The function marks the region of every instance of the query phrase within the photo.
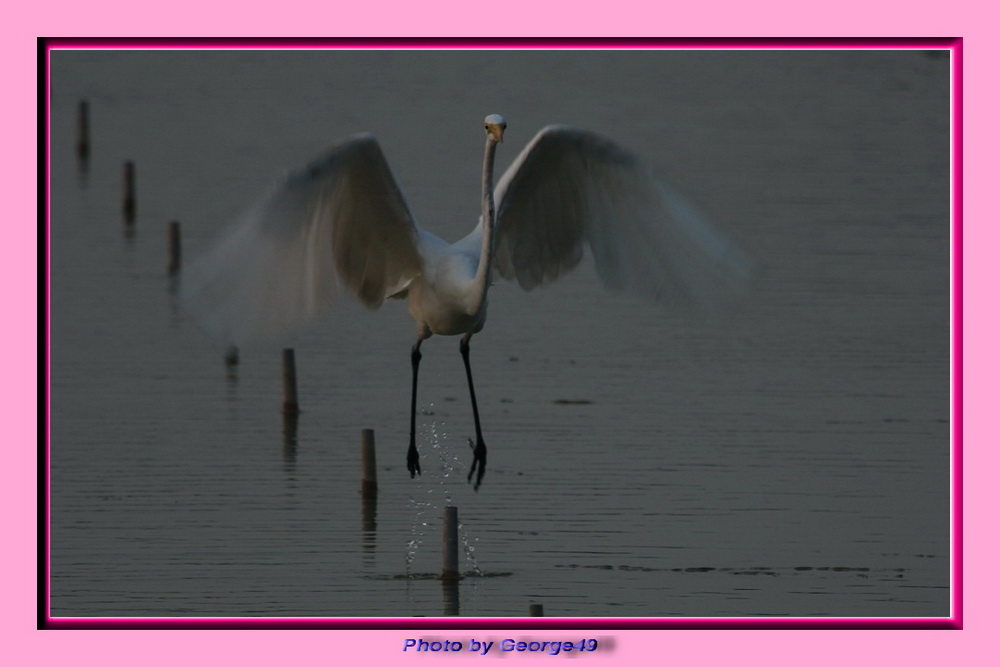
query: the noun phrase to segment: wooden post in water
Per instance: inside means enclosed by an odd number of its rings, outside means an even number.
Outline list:
[[[79,102],[77,118],[77,137],[76,150],[78,158],[82,161],[86,161],[89,157],[90,147],[89,108],[89,104],[85,99]]]
[[[529,604],[529,617],[540,617],[544,616],[542,604]]]
[[[123,172],[124,189],[123,194],[123,214],[126,223],[131,225],[134,221],[135,217],[136,204],[135,189],[135,167],[133,161],[126,161],[124,165]]]
[[[458,562],[458,508],[453,506],[446,506],[444,513],[443,554],[443,562],[441,578],[447,580],[455,580],[459,579]]]
[[[373,429],[362,429],[362,493],[366,496],[371,496],[377,494],[378,487],[377,482],[376,460],[375,447],[375,438]]]
[[[235,386],[238,379],[237,373],[239,361],[239,353],[238,348],[234,345],[230,343],[224,355],[224,367],[226,380],[231,385]]]
[[[363,429],[361,453],[362,463],[362,548],[369,551],[375,548],[375,540],[378,494],[375,449],[375,438],[373,429]]]
[[[300,413],[297,396],[297,385],[294,349],[288,348],[283,350],[283,371],[284,401],[283,410],[286,415],[296,414]]]
[[[181,234],[179,222],[175,221],[169,223],[168,232],[168,243],[169,247],[168,254],[168,275],[175,276],[179,273],[181,264]]]

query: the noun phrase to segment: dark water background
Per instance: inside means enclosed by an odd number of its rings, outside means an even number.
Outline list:
[[[51,605],[54,616],[516,616],[540,602],[549,616],[940,616],[949,614],[950,411],[949,406],[949,59],[918,51],[480,52],[65,51],[52,55]],[[181,314],[165,270],[167,222],[181,221],[186,261],[198,254],[272,180],[348,133],[375,131],[421,223],[447,240],[465,235],[478,215],[482,117],[496,111],[509,119],[498,167],[504,167],[544,123],[586,126],[640,152],[762,263],[764,272],[753,298],[723,320],[680,320],[628,297],[602,291],[588,265],[557,285],[525,295],[508,283],[493,289],[488,327],[473,340],[473,363],[491,465],[479,494],[465,484],[472,422],[457,339],[435,337],[424,344],[420,399],[424,477],[411,482],[405,470],[412,323],[399,303],[373,313],[347,301],[296,339],[301,415],[294,429],[282,422],[279,351],[246,350],[236,370],[224,368],[221,350]],[[467,576],[452,591],[437,582],[442,507],[459,506]],[[366,507],[360,493],[360,432],[376,430],[380,484],[377,505]],[[139,212],[129,236],[121,219],[121,168],[127,158],[136,162]],[[83,98],[91,105],[93,148],[85,172],[74,156],[76,104]]]

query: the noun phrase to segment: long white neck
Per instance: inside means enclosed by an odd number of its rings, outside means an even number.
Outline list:
[[[474,282],[474,289],[477,294],[477,305],[481,307],[485,301],[487,292],[492,280],[493,245],[495,222],[495,208],[493,194],[493,179],[495,155],[497,143],[493,136],[487,136],[484,159],[482,183],[482,222],[483,230],[481,256]]]

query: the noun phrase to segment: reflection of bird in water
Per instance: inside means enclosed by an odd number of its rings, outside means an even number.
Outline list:
[[[476,434],[469,481],[477,470],[476,489],[482,481],[487,459],[469,361],[469,339],[483,328],[493,271],[529,290],[559,277],[580,263],[585,245],[590,246],[598,273],[607,287],[625,289],[673,308],[711,308],[746,285],[752,264],[740,250],[708,226],[690,206],[667,188],[637,156],[590,132],[553,125],[540,131],[493,188],[494,157],[507,125],[503,116],[486,117],[481,221],[468,236],[451,245],[417,225],[373,135],[361,135],[347,139],[300,171],[291,174],[215,248],[186,287],[188,300],[212,329],[234,343],[285,334],[329,304],[337,283],[373,309],[389,298],[406,298],[418,330],[411,356],[413,376],[408,464],[411,477],[421,472],[415,440],[416,391],[421,342],[433,334],[462,336],[460,347],[469,384]]]

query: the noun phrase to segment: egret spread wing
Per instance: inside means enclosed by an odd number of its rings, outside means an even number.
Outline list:
[[[245,214],[231,232],[185,277],[185,299],[210,331],[234,344],[281,338],[330,305],[338,284],[370,307],[378,307],[385,299],[404,288],[422,270],[417,245],[418,232],[406,202],[375,139],[370,135],[359,135],[336,146],[304,168],[288,175],[260,204]]]
[[[586,131],[560,126],[549,126],[540,131],[500,179],[495,194],[497,213],[495,265],[502,277],[516,280],[526,290],[555,279],[581,262],[584,245],[590,246],[598,273],[607,287],[631,291],[678,309],[695,310],[711,309],[748,284],[753,263],[739,248],[711,227],[690,205],[667,187],[641,159],[608,140]]]

